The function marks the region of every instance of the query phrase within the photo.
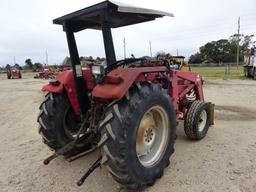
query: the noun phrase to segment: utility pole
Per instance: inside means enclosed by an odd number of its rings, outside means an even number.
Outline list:
[[[179,56],[179,50],[177,48],[177,56]]]
[[[150,50],[150,55],[152,59],[152,48],[151,39],[149,42]]]
[[[126,41],[125,37],[123,42],[124,48],[124,59],[126,59]]]
[[[48,53],[46,49],[46,65],[48,65]]]
[[[16,64],[16,60],[15,55],[13,59],[15,60],[13,60],[14,62],[14,66]]]
[[[240,53],[238,52],[240,52],[240,48],[239,44],[240,40],[240,16],[238,19],[238,33],[237,46],[237,71],[238,69],[239,61],[239,57]]]

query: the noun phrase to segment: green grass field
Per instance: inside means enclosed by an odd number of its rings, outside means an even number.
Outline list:
[[[230,79],[247,79],[244,76],[243,71],[243,67],[240,66],[238,69],[238,71],[236,67],[231,67],[230,72],[230,74],[225,74],[225,67],[192,67],[191,70],[199,73],[204,77],[208,79],[221,79],[225,80]]]

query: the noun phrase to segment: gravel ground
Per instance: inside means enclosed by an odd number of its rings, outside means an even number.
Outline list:
[[[175,146],[175,153],[171,158],[171,162],[170,167],[166,168],[164,176],[152,187],[148,188],[143,191],[150,192],[165,192],[169,191],[184,192],[221,192],[225,191],[236,192],[256,192],[256,186],[256,101],[255,97],[256,93],[256,81],[250,80],[235,80],[225,81],[218,80],[214,81],[206,82],[204,89],[206,100],[216,103],[216,125],[210,129],[207,136],[204,140],[197,142],[190,141],[185,137],[181,123],[178,129],[178,137]],[[34,80],[25,75],[23,80],[6,80],[4,76],[0,76],[0,164],[0,191],[23,191],[27,192],[34,191],[40,192],[59,191],[65,192],[74,191],[95,191],[99,192],[104,191],[128,191],[117,184],[107,172],[105,167],[98,169],[87,179],[82,187],[77,187],[76,182],[96,157],[96,152],[71,163],[65,161],[60,157],[53,161],[48,166],[44,166],[42,162],[51,153],[45,145],[41,142],[41,138],[37,131],[38,126],[36,122],[37,115],[39,111],[38,107],[44,95],[40,91],[41,86],[48,82],[43,80]]]

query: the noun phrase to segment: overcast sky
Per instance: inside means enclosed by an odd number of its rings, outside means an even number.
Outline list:
[[[241,33],[246,34],[256,34],[256,0],[192,0],[159,0],[155,1],[143,0],[139,1],[135,0],[119,0],[119,2],[126,3],[138,6],[170,12],[175,14],[175,18],[170,18],[158,19],[152,22],[112,30],[113,34],[116,53],[120,60],[123,56],[123,39],[126,38],[127,48],[127,55],[133,54],[137,57],[150,54],[149,47],[149,39],[152,43],[153,53],[161,50],[175,54],[178,48],[179,54],[187,57],[197,51],[200,46],[210,41],[228,37],[237,32],[237,21],[239,16],[241,16]],[[51,24],[53,19],[66,14],[99,2],[99,0],[22,0],[1,0],[0,5],[0,65],[4,66],[8,63],[13,64],[15,56],[16,63],[23,65],[26,58],[31,58],[33,62],[45,62],[45,54],[47,49],[50,64],[60,64],[68,53],[67,45],[65,35],[62,31],[61,26]],[[87,30],[76,34],[80,56],[98,56],[103,57],[104,53],[101,32],[92,30]]]

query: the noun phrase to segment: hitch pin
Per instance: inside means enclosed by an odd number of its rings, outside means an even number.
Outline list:
[[[48,165],[52,160],[56,158],[60,155],[62,155],[68,152],[74,148],[76,144],[77,140],[78,142],[79,137],[85,126],[86,122],[88,118],[88,113],[87,113],[85,118],[81,126],[80,127],[80,128],[75,139],[58,150],[53,153],[55,154],[53,154],[47,158],[43,161],[44,165]]]
[[[43,161],[44,165],[48,165],[51,161],[57,157],[58,155],[59,154],[55,153],[54,154],[50,156],[46,159]]]
[[[58,150],[59,151],[54,152],[54,154],[53,154],[47,158],[42,162],[46,165],[47,165],[54,159],[58,157],[60,155],[62,155],[68,152],[72,149],[74,148],[76,140],[74,140],[72,141],[63,147]]]
[[[81,186],[89,175],[97,168],[101,165],[102,156],[100,156],[91,166],[81,178],[77,183],[78,186]]]

